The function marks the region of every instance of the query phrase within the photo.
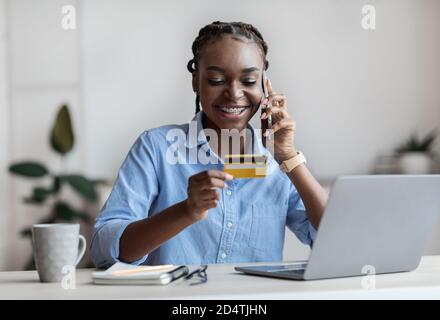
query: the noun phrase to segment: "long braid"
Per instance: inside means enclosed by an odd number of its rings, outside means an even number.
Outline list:
[[[261,34],[253,25],[240,22],[224,22],[216,21],[200,29],[199,33],[192,45],[192,50],[194,57],[187,63],[187,68],[190,73],[193,73],[198,70],[198,66],[202,49],[208,42],[219,39],[223,34],[227,34],[244,37],[257,43],[262,51],[264,62],[264,70],[267,70],[269,63],[266,58],[268,50],[268,47]],[[196,113],[200,111],[200,97],[197,93],[196,100]]]

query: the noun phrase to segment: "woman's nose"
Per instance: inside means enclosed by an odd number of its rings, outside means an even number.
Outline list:
[[[232,82],[231,82],[227,89],[226,89],[224,93],[226,98],[230,99],[231,100],[237,101],[242,97],[244,93],[242,88],[241,88],[240,84],[234,81]]]

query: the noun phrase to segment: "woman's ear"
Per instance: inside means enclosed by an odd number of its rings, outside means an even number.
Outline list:
[[[197,93],[198,91],[199,85],[199,81],[197,72],[196,71],[192,73],[192,83],[193,91]]]

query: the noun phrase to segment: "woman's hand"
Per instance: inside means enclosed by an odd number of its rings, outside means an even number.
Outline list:
[[[219,188],[224,188],[226,185],[225,180],[232,180],[233,176],[221,171],[215,170],[210,170],[201,172],[190,177],[188,181],[188,197],[185,202],[186,203],[187,211],[190,216],[195,222],[206,218],[208,210],[217,206],[220,196],[216,189]]]
[[[265,100],[265,104],[269,107],[262,109],[261,120],[265,120],[270,116],[272,116],[272,125],[271,130],[265,130],[263,134],[266,138],[271,135],[270,139],[274,139],[274,156],[276,161],[280,163],[295,156],[297,154],[294,146],[294,134],[296,126],[295,122],[289,115],[287,111],[287,99],[285,95],[276,93],[272,90],[271,81],[267,79],[268,98]],[[262,128],[266,129],[265,121],[262,121]]]

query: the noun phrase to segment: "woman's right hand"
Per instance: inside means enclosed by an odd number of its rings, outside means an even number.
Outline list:
[[[219,188],[224,188],[226,185],[225,181],[233,179],[233,176],[222,171],[216,170],[209,170],[201,172],[190,177],[188,181],[188,197],[185,202],[187,207],[188,214],[196,221],[206,218],[208,210],[217,206],[220,196],[216,189]]]

